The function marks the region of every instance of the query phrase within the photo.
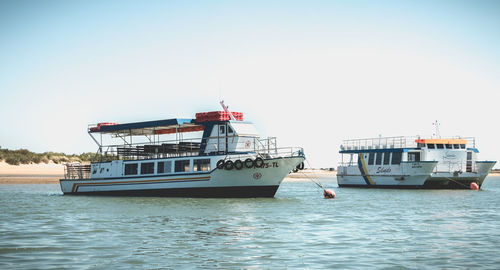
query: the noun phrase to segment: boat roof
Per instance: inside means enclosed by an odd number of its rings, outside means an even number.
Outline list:
[[[414,141],[417,143],[428,144],[467,144],[467,140],[465,139],[418,139]]]
[[[90,127],[89,132],[105,133],[110,134],[119,134],[142,135],[148,135],[161,134],[172,133],[170,131],[176,132],[176,130],[181,132],[196,131],[203,130],[203,125],[197,124],[194,119],[189,119],[175,118],[173,119],[168,119],[149,121],[118,124],[112,123],[102,123],[97,125],[97,127]]]

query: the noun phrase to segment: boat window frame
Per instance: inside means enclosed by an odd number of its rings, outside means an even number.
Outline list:
[[[140,174],[143,175],[154,174],[155,162],[142,162],[140,168]],[[147,169],[148,171],[145,170]]]
[[[193,159],[193,171],[197,172],[204,171],[210,171],[211,169],[211,160],[208,158],[201,158],[199,159]],[[209,165],[207,166],[202,166],[204,165]]]
[[[440,144],[436,144],[436,149],[444,149],[444,144],[438,143]]]
[[[421,160],[421,153],[416,151],[411,151],[413,152],[408,152],[408,161],[411,162],[420,162]]]
[[[400,152],[392,152],[391,165],[400,165],[402,160],[402,154],[404,153]]]
[[[458,144],[453,144],[453,148],[456,149],[460,149],[460,145]]]
[[[428,143],[427,146],[428,149],[436,149],[436,145],[434,144],[432,144]]]
[[[464,144],[460,144],[460,149],[466,149],[466,145]]]
[[[175,160],[174,165],[174,171],[175,173],[184,172],[191,172],[191,160],[189,159],[181,159],[179,160]],[[179,165],[178,167],[178,163],[180,163]],[[187,164],[186,162],[187,160]],[[182,169],[184,170],[181,170]]]
[[[368,165],[374,165],[375,155],[377,153],[372,153],[374,152],[370,153],[369,152],[368,161]]]
[[[448,149],[453,149],[452,144],[445,144],[445,148]]]
[[[137,175],[139,170],[139,163],[125,163],[124,166],[124,175]],[[129,169],[126,169],[131,167],[135,167],[135,169],[132,169],[134,168],[127,170]],[[135,170],[135,174],[134,172]]]
[[[384,154],[383,161],[383,165],[390,165],[390,163],[391,153],[389,152],[385,152]]]
[[[172,161],[170,160],[166,161],[161,161],[157,162],[157,172],[158,174],[163,173],[171,173],[172,171]],[[162,170],[160,170],[160,164],[162,164]]]
[[[378,152],[375,159],[375,165],[382,165],[382,156],[383,152]]]

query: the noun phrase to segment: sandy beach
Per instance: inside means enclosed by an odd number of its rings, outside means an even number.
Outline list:
[[[0,184],[57,184],[64,174],[64,165],[51,163],[47,164],[39,164],[17,165],[19,166],[10,165],[4,162],[0,162]],[[297,182],[302,181],[307,181],[311,179],[317,179],[335,177],[336,175],[336,171],[323,170],[319,169],[308,169],[289,174],[285,179],[285,181]],[[497,175],[500,174],[500,171],[493,171],[489,173]]]
[[[64,173],[64,165],[51,162],[47,164],[32,164],[14,165],[10,165],[2,161],[0,164],[0,184],[39,184],[58,183],[58,180],[63,177]]]
[[[0,162],[0,184],[57,184],[64,174],[64,165],[51,163],[47,164],[41,163],[43,164],[14,165],[10,165],[4,162]],[[336,176],[336,172],[332,171],[315,169],[308,169],[289,174],[285,179],[285,181],[306,181],[312,178],[319,178],[332,177]]]

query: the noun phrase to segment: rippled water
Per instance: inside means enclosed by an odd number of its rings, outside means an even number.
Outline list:
[[[358,269],[363,268],[424,269],[449,268],[500,269],[500,177],[488,177],[480,192],[465,190],[401,190],[336,188],[335,178],[321,180],[325,185],[335,190],[337,198],[333,200],[322,200],[322,192],[310,182],[284,182],[273,199],[213,199],[62,196],[58,185],[0,185],[0,269],[59,268],[109,269],[124,268],[168,269],[191,268],[279,268],[317,268]]]

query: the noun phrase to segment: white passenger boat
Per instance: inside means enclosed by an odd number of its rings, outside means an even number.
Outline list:
[[[475,138],[423,139],[419,137],[382,137],[376,138],[353,140],[345,140],[341,146],[340,152],[342,160],[338,168],[338,186],[343,187],[374,187],[405,188],[419,188],[468,189],[473,181],[480,187],[491,169],[497,161],[480,161],[476,159],[479,152],[475,146]]]
[[[61,189],[64,194],[154,196],[196,197],[273,197],[285,176],[303,162],[305,158],[302,148],[294,147],[278,148],[276,138],[261,138],[252,123],[243,121],[242,113],[232,113],[228,111],[197,113],[195,119],[171,119],[124,124],[104,123],[89,126],[88,133],[98,145],[98,156],[101,160],[88,165],[66,164],[65,178],[60,180]],[[104,144],[103,135],[114,141],[119,140],[120,144]]]

